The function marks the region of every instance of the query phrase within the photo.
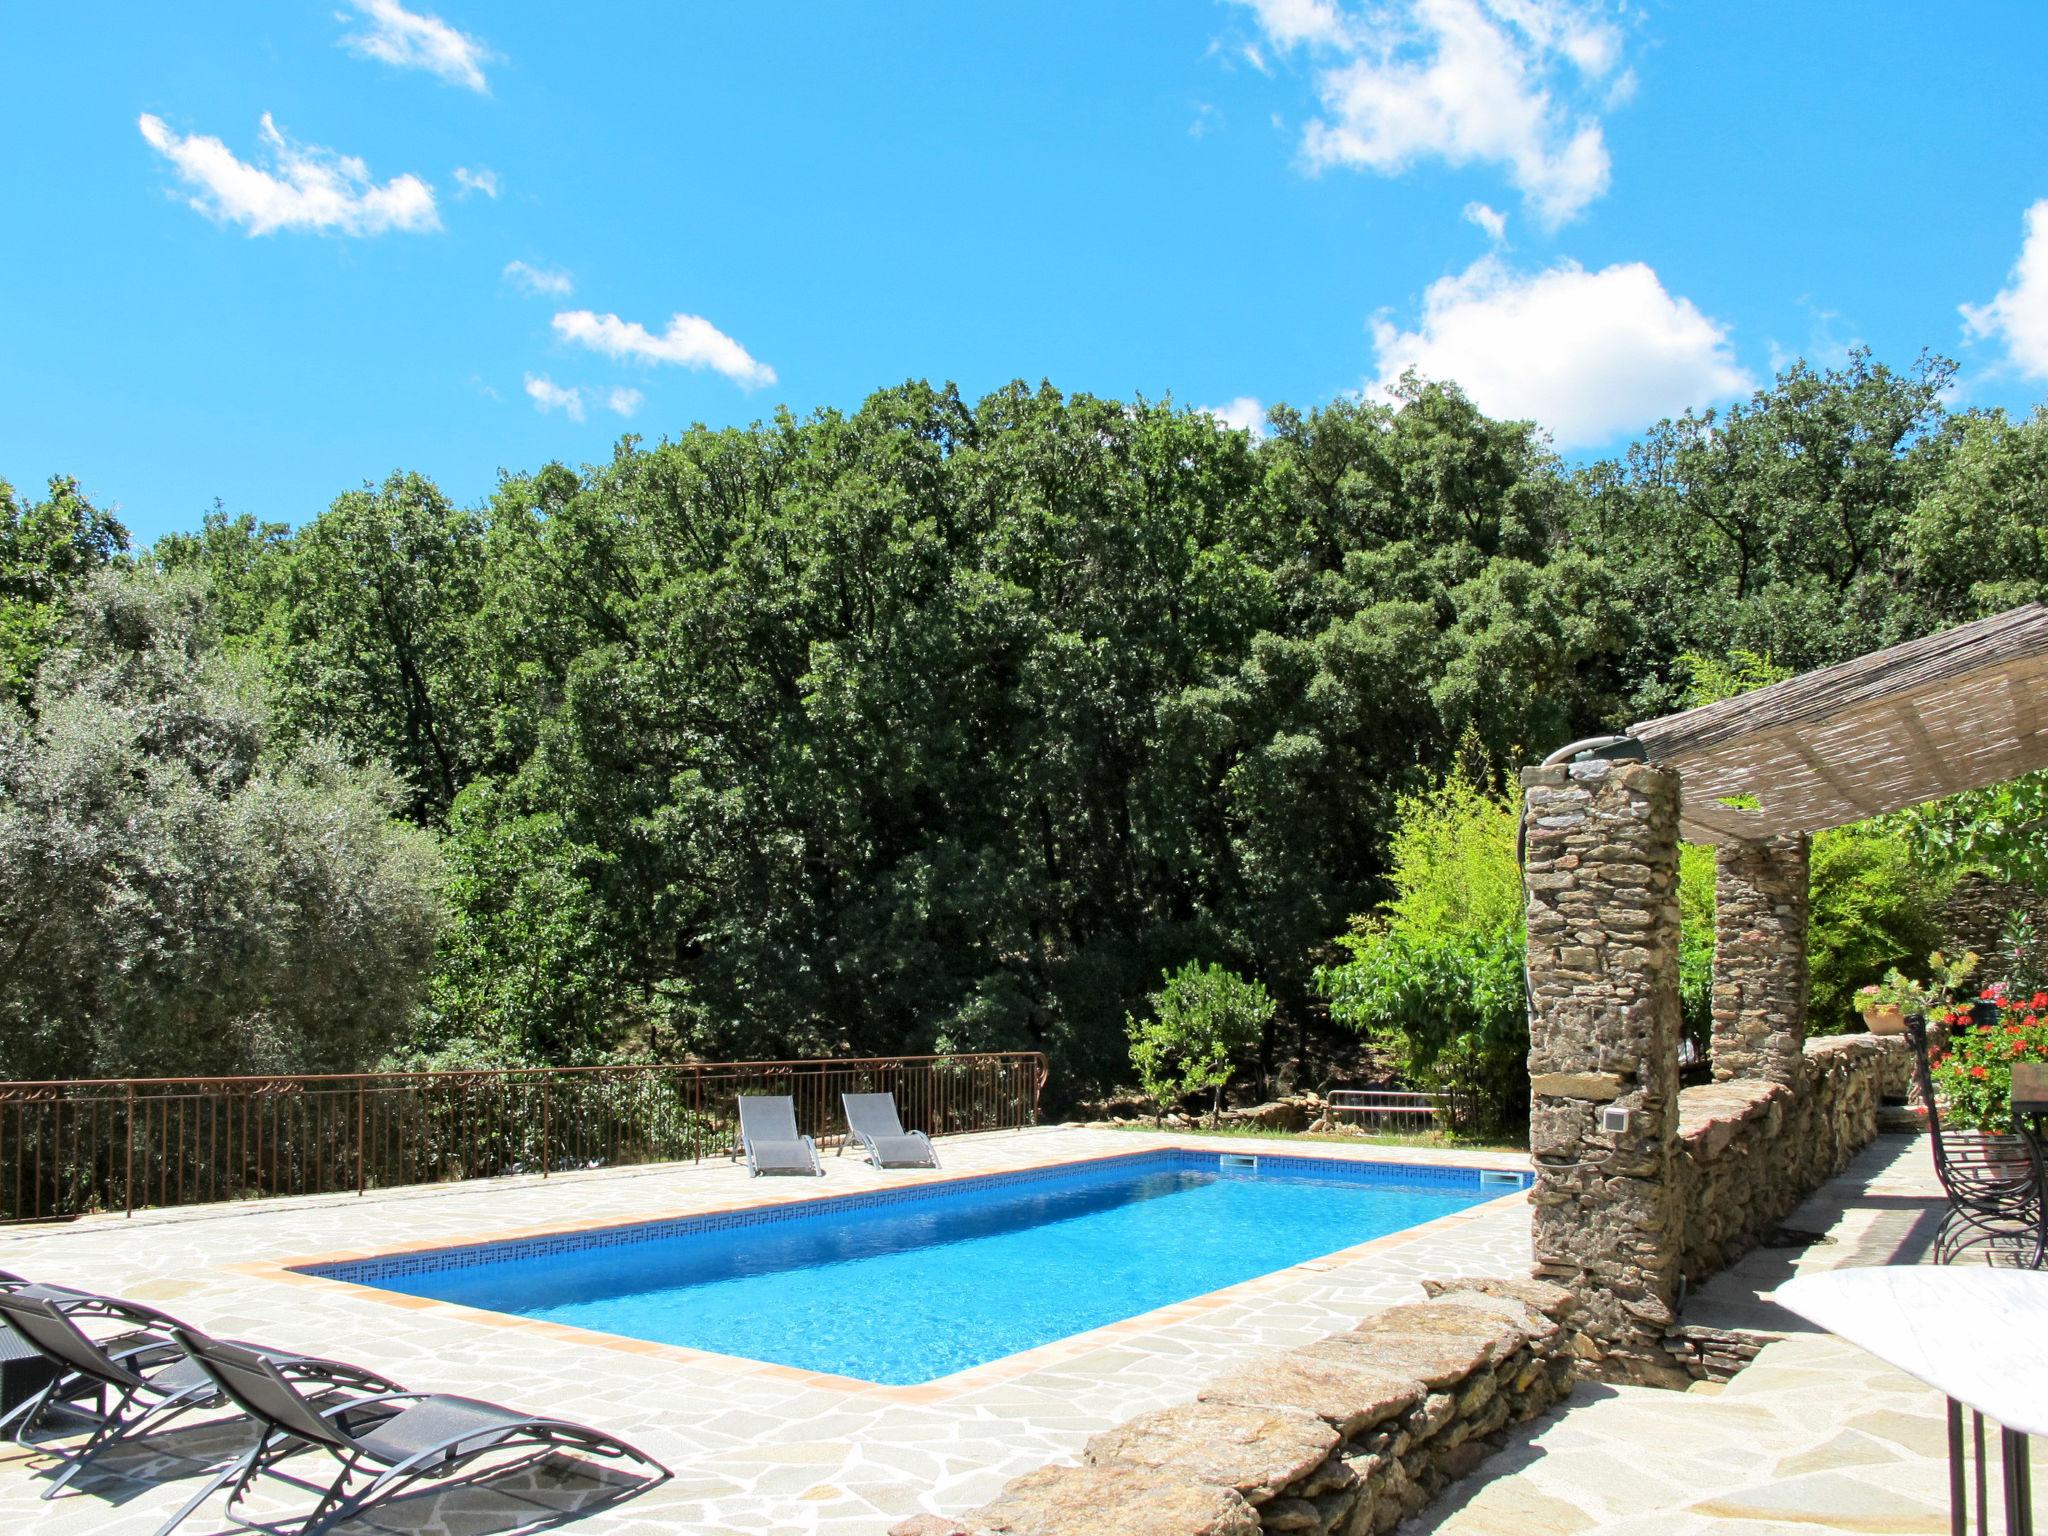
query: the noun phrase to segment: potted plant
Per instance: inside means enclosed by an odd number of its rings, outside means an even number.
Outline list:
[[[1858,989],[1855,1000],[1870,1033],[1878,1035],[1897,1035],[1903,1033],[1908,1014],[1932,1014],[1959,992],[1976,969],[1980,958],[1972,951],[1951,962],[1940,950],[1927,956],[1929,982],[1922,984],[1904,976],[1896,967],[1889,968],[1881,981]]]
[[[1894,966],[1888,969],[1880,982],[1869,984],[1857,990],[1855,1000],[1867,1028],[1872,1035],[1896,1035],[1904,1033],[1906,1013],[1923,1011],[1927,997],[1925,989],[1905,976]]]
[[[2006,995],[1997,999],[2000,1022],[1991,1028],[1959,1031],[1950,1050],[1943,1051],[1933,1063],[1933,1075],[1944,1123],[1954,1128],[2000,1134],[2012,1131],[2011,1090],[2013,1066],[2023,1062],[2048,1062],[2048,992],[2025,996]]]

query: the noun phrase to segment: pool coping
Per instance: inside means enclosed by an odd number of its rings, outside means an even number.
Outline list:
[[[1529,1189],[1519,1188],[1435,1218],[1318,1257],[915,1385],[898,1386],[627,1336],[408,1294],[312,1270],[440,1251],[786,1208],[794,1204],[819,1207],[876,1193],[868,1190],[748,1200],[706,1208],[547,1223],[391,1247],[259,1260],[224,1266],[233,1273],[290,1284],[343,1287],[357,1297],[412,1311],[698,1367],[736,1377],[763,1379],[900,1403],[929,1404],[945,1402],[1246,1301],[1305,1276],[1359,1262],[1529,1200]],[[1211,1139],[1177,1139],[1145,1149],[1052,1159],[1033,1165],[1034,1171],[1089,1168],[1163,1151],[1229,1155]],[[1378,1147],[1340,1155],[1275,1151],[1255,1155],[1436,1168],[1448,1166],[1435,1159],[1386,1155],[1415,1149]],[[902,1189],[927,1189],[991,1178],[989,1171],[943,1172],[904,1183]],[[1528,1166],[1503,1153],[1495,1162],[1458,1162],[1460,1169],[1528,1174]]]

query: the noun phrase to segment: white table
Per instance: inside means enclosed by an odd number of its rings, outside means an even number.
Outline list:
[[[1948,1401],[1952,1532],[1959,1536],[1966,1530],[1961,1407],[1973,1409],[1976,1429],[1978,1527],[1987,1536],[1983,1420],[1989,1418],[2001,1425],[2006,1528],[2010,1536],[2032,1536],[2028,1436],[2048,1434],[2048,1273],[1974,1266],[1887,1266],[1841,1269],[1796,1277],[1775,1290],[1778,1304],[1942,1392]]]

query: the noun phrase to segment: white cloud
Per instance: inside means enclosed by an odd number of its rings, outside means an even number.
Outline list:
[[[1256,397],[1239,396],[1222,405],[1196,408],[1232,428],[1249,432],[1255,439],[1264,435],[1266,408]]]
[[[1426,378],[1458,383],[1481,409],[1496,417],[1536,420],[1564,447],[1600,445],[1668,415],[1747,391],[1754,383],[1733,357],[1726,328],[1701,313],[1689,300],[1668,293],[1655,272],[1643,263],[1619,264],[1591,273],[1569,262],[1535,274],[1517,274],[1493,255],[1428,287],[1418,328],[1406,332],[1383,320],[1373,325],[1379,388],[1390,390],[1409,369]]]
[[[458,196],[463,196],[473,192],[481,194],[493,200],[497,199],[501,190],[500,178],[494,170],[480,167],[473,170],[467,167],[459,166],[454,168],[453,176],[460,189]]]
[[[432,187],[410,172],[375,185],[364,161],[322,148],[291,143],[267,114],[262,115],[260,134],[268,164],[262,167],[239,160],[217,137],[177,134],[160,119],[145,112],[137,121],[144,139],[170,162],[182,181],[195,189],[190,206],[220,221],[244,224],[252,237],[284,229],[331,231],[358,237],[395,230],[421,232],[440,228]]]
[[[480,39],[461,32],[434,15],[408,11],[396,0],[347,0],[353,10],[367,22],[367,29],[343,38],[343,43],[351,52],[399,67],[425,70],[448,82],[481,93],[489,91],[482,64],[494,57]]]
[[[1304,43],[1328,46],[1342,45],[1347,38],[1348,28],[1334,0],[1239,0],[1254,10],[1261,28],[1276,47],[1284,50]]]
[[[1322,114],[1304,129],[1301,149],[1310,168],[1352,167],[1393,175],[1422,160],[1500,164],[1540,217],[1553,226],[1575,215],[1607,189],[1611,165],[1596,112],[1624,100],[1633,83],[1627,75],[1611,80],[1621,58],[1622,34],[1583,0],[1403,0],[1393,11],[1341,9],[1335,0],[1237,0],[1251,8],[1276,52],[1304,46],[1326,61],[1315,78]]]
[[[581,389],[558,386],[547,376],[527,374],[524,379],[525,393],[534,401],[537,411],[548,413],[558,409],[566,413],[571,420],[581,422],[586,418],[586,409]]]
[[[1505,243],[1507,216],[1482,202],[1467,202],[1462,212],[1463,218],[1485,232],[1493,244],[1498,245]]]
[[[666,331],[658,337],[636,322],[624,322],[616,315],[583,310],[555,314],[552,323],[558,336],[613,358],[629,358],[653,364],[675,364],[698,370],[709,368],[748,388],[776,383],[775,369],[756,360],[737,342],[700,317],[679,313],[672,316]]]
[[[534,401],[536,409],[543,413],[561,410],[573,421],[584,422],[591,402],[622,417],[631,417],[645,401],[641,390],[628,387],[616,387],[602,391],[555,384],[547,375],[526,374],[524,381],[526,394]]]
[[[573,289],[572,276],[565,270],[533,265],[517,259],[507,262],[500,276],[530,296],[545,296],[566,297]]]
[[[2005,285],[1986,305],[1960,305],[1967,332],[1973,336],[2002,340],[2012,364],[2022,376],[2031,379],[2048,378],[2048,198],[2043,198],[2025,211],[2022,249]]]

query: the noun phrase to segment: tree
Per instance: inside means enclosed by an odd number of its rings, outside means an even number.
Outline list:
[[[1210,1123],[1215,1124],[1220,1111],[1222,1090],[1233,1074],[1234,1059],[1253,1047],[1276,1009],[1263,985],[1240,977],[1219,965],[1189,961],[1176,971],[1162,973],[1162,990],[1151,997],[1152,1017],[1142,1020],[1126,1015],[1132,1064],[1147,1095],[1153,1098],[1161,1118],[1169,1106],[1204,1090],[1212,1092]]]
[[[405,1029],[431,960],[438,913],[438,855],[430,836],[391,820],[402,794],[388,769],[352,767],[328,740],[279,744],[261,677],[221,652],[198,581],[136,572],[102,572],[83,585],[38,678],[31,710],[0,702],[0,1073],[16,1078],[368,1068]]]
[[[1485,1130],[1518,1123],[1526,1107],[1527,1007],[1524,973],[1524,899],[1517,852],[1519,799],[1491,797],[1468,777],[1452,777],[1433,791],[1403,798],[1392,840],[1394,898],[1378,912],[1359,919],[1339,942],[1349,958],[1318,970],[1317,981],[1335,1020],[1365,1032],[1397,1059],[1406,1080],[1449,1096],[1453,1104],[1469,1107]]]
[[[0,694],[25,704],[31,695],[35,675],[56,628],[66,599],[83,581],[127,551],[128,533],[112,515],[93,506],[70,477],[51,477],[44,501],[25,504],[4,479],[0,479]]]
[[[485,683],[471,630],[482,603],[482,524],[474,514],[454,509],[426,477],[394,473],[380,487],[346,493],[297,534],[282,576],[285,591],[275,663],[280,677],[282,722],[295,732],[333,734],[360,762],[387,761],[412,788],[412,812],[425,823],[442,823],[458,791],[489,762],[490,732]]]

